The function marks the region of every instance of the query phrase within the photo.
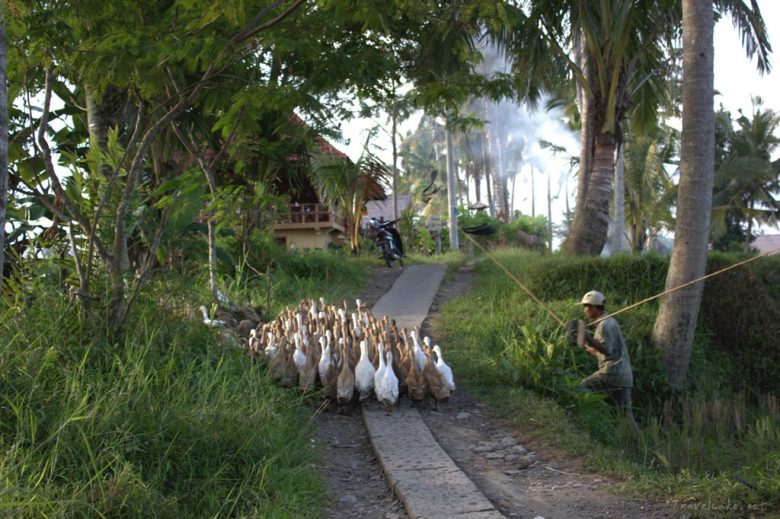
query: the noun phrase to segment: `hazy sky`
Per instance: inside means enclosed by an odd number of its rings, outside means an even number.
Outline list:
[[[772,73],[760,77],[756,70],[755,60],[748,60],[737,32],[734,28],[729,17],[725,17],[718,22],[715,29],[715,89],[723,94],[715,97],[715,107],[721,103],[735,115],[739,107],[748,115],[751,110],[751,95],[760,95],[764,100],[764,106],[780,112],[780,49],[780,0],[757,0],[764,19],[774,51],[770,58]]]

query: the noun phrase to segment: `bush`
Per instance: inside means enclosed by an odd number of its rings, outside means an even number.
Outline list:
[[[461,230],[480,227],[488,227],[494,230],[488,234],[468,234],[484,247],[492,248],[498,246],[504,246],[520,248],[530,248],[541,251],[545,250],[549,241],[549,231],[546,218],[542,216],[532,217],[516,212],[515,218],[506,223],[499,219],[490,216],[484,211],[472,212],[460,209],[458,219],[458,225]],[[539,246],[531,246],[518,235],[518,231],[539,238]]]
[[[758,271],[751,268],[736,268],[706,281],[701,311],[701,322],[712,333],[712,349],[729,360],[728,364],[734,368],[729,374],[732,389],[761,393],[768,392],[780,393],[780,379],[777,375],[777,368],[780,364],[780,350],[777,346],[777,339],[780,335],[780,306],[771,291],[778,287],[771,283],[780,277],[779,262],[762,260],[757,263]],[[736,262],[733,256],[713,255],[708,264],[708,271],[716,271]],[[776,268],[767,267],[772,262]]]
[[[118,343],[107,343],[59,294],[41,286],[35,287],[36,298],[5,309],[0,321],[5,344],[0,353],[0,386],[4,390],[0,411],[0,462],[5,482],[0,501],[5,513],[17,517],[64,516],[155,517],[252,516],[305,517],[321,506],[324,487],[320,477],[309,468],[313,455],[308,446],[307,411],[271,382],[238,350],[219,347],[219,336],[175,305],[181,297],[193,296],[191,280],[169,280],[166,284],[148,287],[137,304],[128,329],[134,330]]]
[[[184,517],[223,516],[299,517],[316,515],[326,500],[322,477],[312,469],[313,453],[308,447],[310,409],[268,380],[265,371],[250,363],[239,349],[222,346],[236,342],[202,325],[194,307],[209,299],[205,271],[157,278],[142,291],[126,328],[131,331],[118,343],[109,342],[101,318],[98,300],[92,318],[86,320],[64,296],[61,275],[51,262],[41,262],[39,276],[30,262],[26,271],[6,280],[11,290],[5,294],[0,315],[0,334],[5,340],[0,352],[0,387],[4,388],[0,414],[0,467],[6,479],[0,502],[7,515],[17,517],[36,516]],[[272,313],[305,297],[323,296],[332,301],[355,296],[364,283],[369,262],[322,251],[278,256],[271,269]],[[227,295],[237,302],[262,303],[268,278],[240,263],[237,278],[223,278]]]

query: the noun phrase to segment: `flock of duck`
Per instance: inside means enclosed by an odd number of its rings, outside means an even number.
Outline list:
[[[319,301],[303,299],[295,309],[287,309],[274,321],[258,325],[249,331],[248,349],[252,355],[267,358],[271,377],[286,387],[297,386],[304,390],[321,386],[327,399],[341,406],[374,398],[382,404],[388,413],[404,394],[414,402],[427,404],[431,398],[437,403],[447,401],[455,386],[451,369],[444,361],[440,346],[431,344],[429,337],[423,337],[421,342],[418,327],[408,332],[403,327],[399,330],[394,321],[385,315],[380,321],[357,299],[355,311],[349,312],[346,301],[341,306],[327,305],[321,297]]]

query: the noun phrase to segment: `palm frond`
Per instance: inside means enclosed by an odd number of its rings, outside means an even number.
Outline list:
[[[750,7],[742,0],[715,0],[716,9],[720,12],[728,13],[731,17],[734,26],[738,32],[747,55],[751,59],[755,56],[758,71],[763,74],[771,72],[771,66],[768,55],[773,51],[768,36],[767,29],[760,11],[757,0],[750,0]]]

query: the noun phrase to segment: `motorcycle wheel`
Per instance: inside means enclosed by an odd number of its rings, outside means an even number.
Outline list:
[[[385,244],[383,244],[382,249],[383,254],[383,258],[385,261],[386,265],[388,268],[392,268],[392,253],[389,247]]]

